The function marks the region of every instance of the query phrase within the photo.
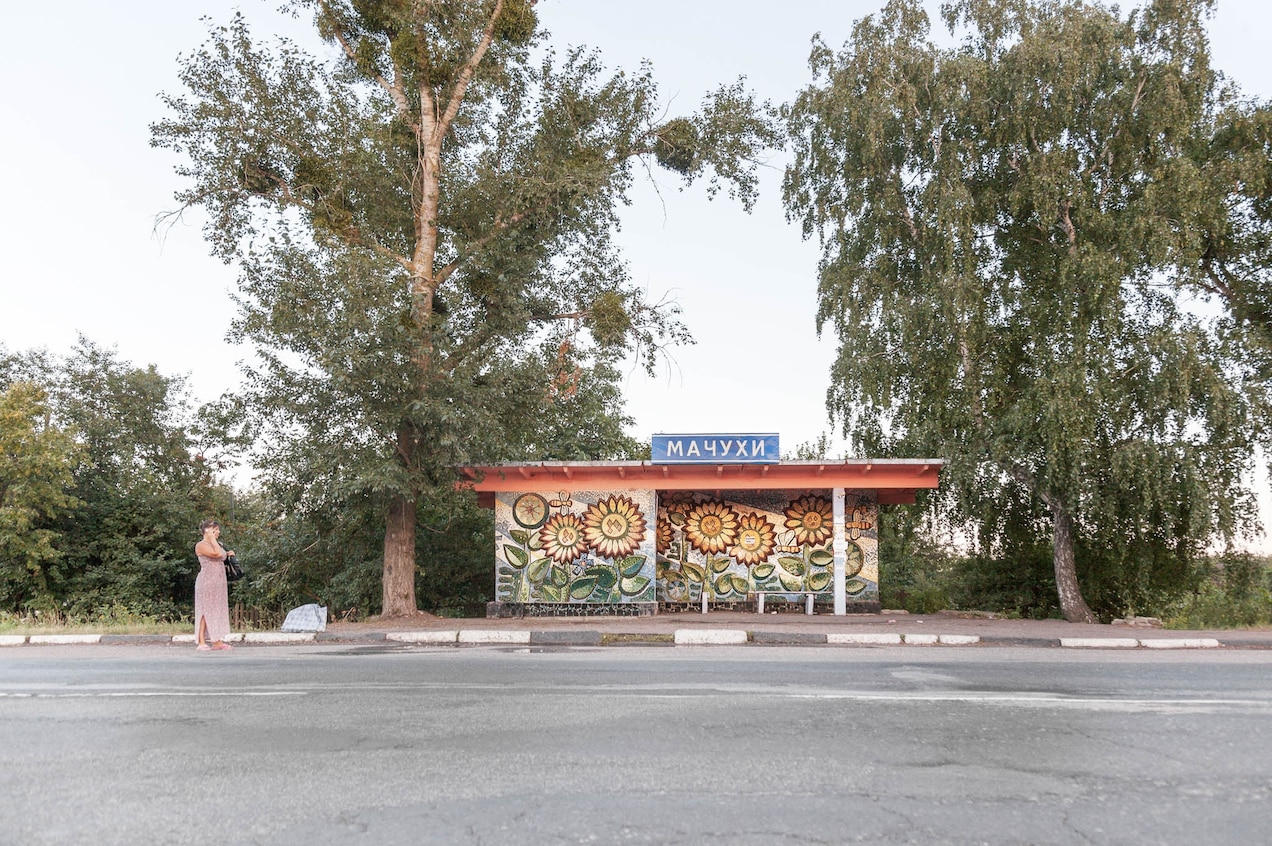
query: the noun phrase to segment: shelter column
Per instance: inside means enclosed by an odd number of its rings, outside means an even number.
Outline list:
[[[833,490],[833,532],[832,539],[833,559],[833,578],[834,614],[840,616],[846,615],[846,558],[847,544],[845,524],[845,488],[836,486]]]

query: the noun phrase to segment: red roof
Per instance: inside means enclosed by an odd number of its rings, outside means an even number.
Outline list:
[[[917,490],[937,488],[942,459],[840,459],[836,460],[790,461],[768,464],[656,464],[649,462],[544,462],[532,464],[500,464],[460,467],[461,484],[480,492],[502,492],[647,489],[703,491],[842,488],[877,491],[880,504],[913,504]]]

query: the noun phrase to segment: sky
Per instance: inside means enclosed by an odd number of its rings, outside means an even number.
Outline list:
[[[309,23],[278,14],[276,0],[121,0],[71,0],[56,7],[56,21],[40,3],[11,4],[5,15],[10,38],[0,56],[0,99],[6,119],[0,141],[6,203],[0,204],[0,340],[12,351],[44,347],[57,354],[69,351],[79,335],[116,350],[124,361],[186,378],[195,401],[210,401],[240,385],[238,364],[249,352],[225,340],[234,312],[235,269],[209,257],[198,213],[157,234],[156,217],[174,208],[176,155],[149,147],[149,124],[165,116],[159,92],[178,93],[178,57],[203,43],[207,19],[221,24],[241,9],[259,39],[278,32],[308,42]],[[783,452],[831,433],[837,454],[845,449],[826,414],[825,397],[835,346],[831,333],[819,339],[815,325],[818,247],[786,220],[779,190],[784,159],[776,153],[762,170],[759,201],[750,215],[724,194],[710,201],[702,183],[683,190],[674,174],[659,172],[636,186],[620,237],[634,280],[656,300],[667,294],[678,302],[697,345],[678,348],[655,378],[635,368],[623,380],[635,437],[684,432],[778,432]],[[721,0],[647,0],[639,4],[578,0],[540,0],[538,12],[555,45],[593,45],[610,68],[635,68],[648,58],[670,115],[693,112],[708,91],[743,76],[761,99],[784,103],[812,81],[806,62],[814,32],[838,49],[860,17],[877,12],[884,0],[787,0],[779,4],[746,4]],[[1272,65],[1265,57],[1272,7],[1266,0],[1219,0],[1211,25],[1213,63],[1250,95],[1272,100]]]

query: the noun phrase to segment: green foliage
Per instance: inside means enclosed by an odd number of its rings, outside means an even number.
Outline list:
[[[832,372],[829,406],[859,447],[872,453],[945,456],[944,487],[951,495],[932,504],[973,534],[983,561],[1030,563],[1049,547],[1059,602],[1067,619],[1091,619],[1084,592],[1102,615],[1161,599],[1187,581],[1202,550],[1253,526],[1254,500],[1245,482],[1268,408],[1266,352],[1254,340],[1267,284],[1270,252],[1268,202],[1266,110],[1219,86],[1210,66],[1202,0],[1155,2],[1127,15],[1099,3],[962,0],[944,6],[947,25],[964,37],[959,47],[941,48],[930,42],[927,16],[918,0],[891,0],[878,15],[863,19],[839,54],[816,40],[810,61],[815,80],[784,113],[796,147],[784,186],[789,215],[823,243],[818,320],[835,328],[841,346]],[[1198,295],[1216,295],[1222,316],[1190,303]]]
[[[15,555],[12,547],[0,551],[0,610],[36,609],[75,617],[128,614],[175,620],[188,613],[196,565],[193,552],[199,522],[209,514],[222,513],[228,492],[214,485],[208,459],[198,454],[189,423],[193,416],[181,380],[163,376],[152,367],[141,369],[119,361],[117,355],[82,338],[72,353],[60,361],[42,352],[0,356],[0,380],[6,398],[47,395],[47,404],[26,406],[40,419],[40,434],[58,433],[45,457],[58,456],[43,479],[44,508],[30,509],[21,535],[25,544],[42,539],[53,553],[34,561],[31,555]],[[32,395],[31,382],[44,386]]]
[[[682,118],[670,121],[657,131],[656,138],[655,155],[658,162],[664,167],[682,174],[692,174],[697,162],[697,152],[700,141],[697,130],[692,122]]]
[[[0,607],[10,607],[20,598],[48,596],[50,569],[61,558],[60,535],[50,527],[61,513],[79,504],[69,491],[79,450],[72,434],[53,424],[45,390],[31,382],[16,381],[0,388]]]
[[[883,608],[904,610],[914,613],[932,613],[952,607],[949,596],[949,591],[957,561],[956,557],[942,548],[924,528],[921,511],[915,506],[881,506],[879,534],[880,601]]]
[[[1196,630],[1264,627],[1272,626],[1272,560],[1245,553],[1230,553],[1217,558],[1208,577],[1189,595],[1178,600],[1160,613],[1167,628]]]

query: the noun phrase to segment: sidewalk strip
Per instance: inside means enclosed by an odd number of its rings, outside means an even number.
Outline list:
[[[748,640],[748,634],[745,630],[723,629],[677,629],[674,634],[674,642],[678,645],[729,645],[746,644]]]
[[[845,645],[898,645],[902,643],[901,635],[896,633],[851,633],[835,632],[826,634],[827,643]]]
[[[385,635],[386,639],[390,641],[409,643],[438,644],[452,644],[457,642],[459,634],[458,630],[436,630],[432,631],[390,632]]]
[[[934,634],[907,634],[903,635],[904,643],[908,645],[933,645],[939,642],[939,636]]]
[[[14,646],[26,644],[27,636],[23,635],[0,635],[0,647],[7,646]]]
[[[1136,648],[1141,644],[1139,640],[1131,638],[1060,638],[1061,647],[1072,648]]]

